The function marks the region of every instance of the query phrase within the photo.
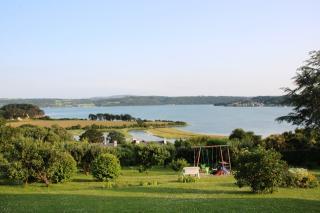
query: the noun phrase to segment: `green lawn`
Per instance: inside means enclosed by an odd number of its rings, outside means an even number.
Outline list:
[[[155,169],[147,174],[141,174],[132,169],[124,169],[121,177],[113,188],[104,187],[104,183],[97,182],[90,177],[80,174],[73,179],[73,181],[63,184],[50,185],[48,188],[40,184],[32,184],[25,186],[6,185],[2,182],[0,186],[0,212],[290,212],[319,212],[320,208],[320,188],[312,189],[282,189],[272,194],[252,194],[247,187],[240,189],[234,185],[234,181],[233,177],[204,177],[195,183],[177,183],[178,174],[169,170]],[[140,181],[145,182],[157,181],[160,184],[151,186],[140,186]]]

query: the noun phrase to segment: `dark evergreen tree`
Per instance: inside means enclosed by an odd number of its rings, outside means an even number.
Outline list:
[[[289,113],[288,115],[277,118],[278,121],[286,121],[295,125],[303,126],[308,129],[319,131],[320,129],[320,50],[310,52],[310,58],[306,61],[304,65],[297,69],[297,75],[293,78],[296,88],[292,89],[288,88],[285,88],[287,98],[287,102],[293,106],[293,112]]]

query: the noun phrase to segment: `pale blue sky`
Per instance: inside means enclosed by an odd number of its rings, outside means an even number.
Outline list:
[[[12,98],[49,97],[72,98],[116,95],[120,94],[177,96],[184,95],[239,95],[243,96],[264,95],[282,95],[280,87],[289,86],[297,68],[307,57],[307,52],[320,48],[320,0],[302,0],[298,1],[290,0],[215,1],[187,0],[132,1],[58,0],[47,1],[41,0],[0,0],[0,98]]]

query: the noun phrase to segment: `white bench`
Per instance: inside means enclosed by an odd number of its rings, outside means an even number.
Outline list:
[[[199,178],[200,176],[200,168],[198,167],[184,167],[182,171],[183,176],[187,175],[191,175],[195,176]]]

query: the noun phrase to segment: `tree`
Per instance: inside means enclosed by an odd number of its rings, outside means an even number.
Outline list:
[[[288,149],[288,145],[286,141],[286,138],[282,135],[277,134],[273,134],[264,139],[265,148],[268,149],[274,149],[278,151],[280,151]]]
[[[261,144],[262,140],[262,137],[259,135],[255,135],[255,133],[250,131],[247,131],[247,132],[240,128],[233,130],[230,136],[229,137],[230,140],[235,140],[239,141],[241,146],[244,147],[255,147],[260,144]]]
[[[108,138],[109,142],[114,143],[112,142],[117,141],[117,143],[121,144],[125,143],[126,139],[124,134],[118,131],[110,131],[108,135]]]
[[[4,118],[8,119],[27,118],[39,118],[44,116],[44,111],[39,108],[38,106],[29,104],[9,104],[0,108],[1,113],[0,113]]]
[[[146,127],[146,125],[144,121],[142,119],[138,118],[136,121],[139,127]]]
[[[97,116],[93,114],[89,114],[89,117],[88,115],[89,120],[97,120]]]
[[[164,146],[152,143],[148,143],[147,145],[138,146],[137,159],[138,157],[138,163],[140,167],[139,171],[142,172],[147,170],[151,168],[156,165],[163,165],[166,159],[170,158],[170,153],[168,152]]]
[[[266,150],[260,147],[252,151],[245,150],[241,152],[238,158],[237,162],[237,166],[235,172],[235,179],[237,180],[236,184],[240,187],[247,185],[251,187],[252,191],[256,193],[267,192],[272,193],[276,187],[281,186],[284,180],[287,173],[287,166],[285,162],[281,160],[281,154],[273,150]]]
[[[320,50],[310,52],[310,58],[306,61],[304,65],[298,68],[296,76],[293,78],[296,88],[292,89],[288,88],[283,89],[286,93],[287,102],[293,106],[293,112],[289,113],[288,115],[277,118],[277,120],[281,122],[284,121],[297,125],[306,127],[308,129],[319,131],[320,129]]]
[[[58,183],[59,182],[63,182],[69,179],[75,173],[76,169],[76,163],[70,154],[64,152],[53,145],[49,143],[44,143],[40,141],[35,141],[31,139],[22,139],[14,142],[3,151],[2,161],[6,163],[4,166],[1,166],[1,171],[11,180],[17,182],[24,183],[40,181],[44,183],[48,186],[52,182]]]
[[[80,136],[80,140],[82,140],[86,139],[91,143],[103,143],[104,139],[103,134],[98,130],[94,128],[91,128],[87,130]]]
[[[119,161],[117,157],[111,154],[106,153],[106,154],[99,155],[93,162],[91,171],[93,176],[100,181],[109,181],[117,178],[120,174],[121,169]]]

